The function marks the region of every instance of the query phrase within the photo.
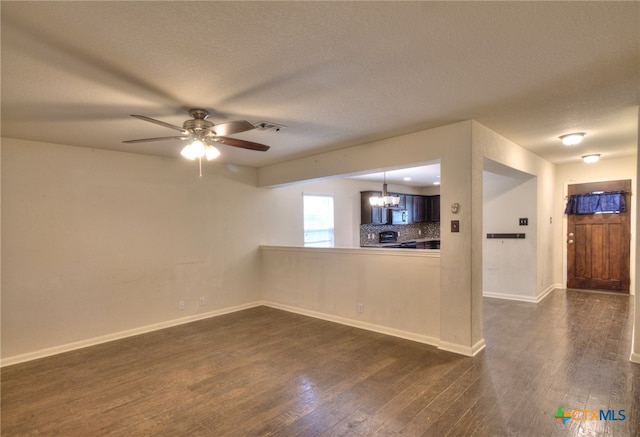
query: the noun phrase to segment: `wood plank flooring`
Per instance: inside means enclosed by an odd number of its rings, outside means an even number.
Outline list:
[[[484,323],[487,349],[472,359],[441,351],[434,347],[264,307],[260,307],[8,367],[1,371],[1,436],[159,436],[524,436],[640,436],[640,365],[629,363],[632,296],[556,290],[538,305],[484,298]],[[565,425],[553,418],[558,409],[624,410],[626,420],[571,420]]]

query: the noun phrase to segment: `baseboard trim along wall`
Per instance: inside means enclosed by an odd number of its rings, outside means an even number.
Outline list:
[[[319,312],[298,307],[291,306],[270,301],[264,301],[261,303],[265,306],[290,312],[315,318],[358,328],[383,334],[405,339],[422,343],[434,346],[439,346],[440,342],[438,338],[419,334],[413,332],[396,329],[376,324],[339,316]]]
[[[631,353],[629,361],[636,364],[640,364],[640,354],[636,353]]]
[[[483,297],[496,298],[510,300],[526,302],[533,303],[538,303],[542,301],[550,292],[557,288],[562,288],[559,284],[555,284],[550,286],[541,293],[536,297],[525,296],[521,295],[510,294],[500,293],[495,293],[488,291],[483,291]]]
[[[0,362],[0,367],[3,367],[75,350],[100,344],[146,333],[201,320],[247,309],[263,305],[260,301],[239,305],[197,314],[181,318],[139,327],[102,336],[70,343],[40,350],[3,359]]]
[[[482,339],[472,346],[466,346],[454,343],[444,341],[440,341],[438,348],[445,351],[452,352],[458,354],[472,357],[476,355],[486,347],[485,339]]]
[[[474,356],[486,347],[484,338],[471,347],[443,341],[438,338],[376,324],[310,310],[269,301],[257,301],[251,303],[230,307],[149,325],[139,327],[102,336],[40,350],[3,359],[0,362],[0,367],[4,367],[100,344],[196,321],[260,306],[265,306],[315,318],[366,330],[435,346],[439,349],[467,356]]]

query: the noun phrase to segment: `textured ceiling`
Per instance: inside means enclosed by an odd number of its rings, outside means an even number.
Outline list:
[[[256,167],[472,118],[542,157],[557,163],[577,162],[582,154],[603,153],[603,158],[635,155],[637,146],[640,63],[640,2],[122,2],[2,2],[2,136],[65,144],[178,157],[180,145],[173,141],[123,145],[121,140],[172,135],[176,132],[128,116],[137,113],[180,125],[188,118],[187,109],[200,106],[211,111],[214,123],[240,119],[275,122],[287,127],[279,132],[253,131],[236,136],[272,146],[266,154],[221,146],[223,162]],[[573,148],[561,147],[557,136],[574,131],[587,132],[583,145]]]

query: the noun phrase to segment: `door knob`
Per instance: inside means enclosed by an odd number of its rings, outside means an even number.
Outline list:
[[[569,244],[573,244],[574,242],[575,241],[571,239],[569,240],[568,241]]]
[[[574,233],[572,232],[567,235],[570,237],[574,237]]]

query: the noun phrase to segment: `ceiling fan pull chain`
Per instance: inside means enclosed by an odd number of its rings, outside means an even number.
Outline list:
[[[200,174],[199,172],[199,177],[202,177],[202,158],[200,155],[199,160],[199,168]]]

